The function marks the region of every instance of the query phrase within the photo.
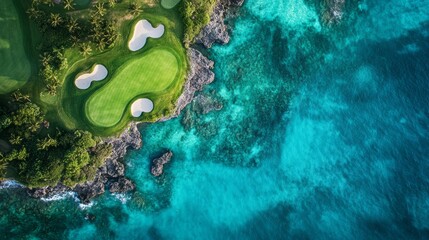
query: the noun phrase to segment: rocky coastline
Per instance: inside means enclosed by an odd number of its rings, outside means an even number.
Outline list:
[[[125,169],[124,165],[121,161],[126,154],[128,149],[139,149],[142,145],[141,137],[138,127],[138,123],[133,122],[129,126],[123,133],[116,137],[111,137],[103,140],[102,143],[112,144],[112,153],[98,170],[94,180],[80,184],[72,188],[60,184],[54,187],[48,187],[29,189],[27,191],[29,195],[35,198],[48,198],[66,192],[71,191],[76,193],[81,202],[88,203],[93,198],[104,193],[106,190],[112,193],[128,192],[135,189],[135,185],[130,180],[125,177]],[[228,43],[230,39],[227,25],[224,20],[238,8],[243,5],[244,0],[219,0],[212,13],[210,21],[206,27],[205,26],[195,40],[196,46],[188,47],[187,52],[190,64],[190,68],[185,83],[183,92],[177,101],[176,108],[170,116],[161,119],[158,121],[165,121],[179,116],[182,110],[195,99],[196,92],[203,90],[204,86],[214,81],[215,75],[212,70],[215,63],[210,60],[199,51],[197,46],[201,46],[204,48],[209,48],[215,43],[224,44]],[[163,165],[169,162],[174,153],[168,151],[159,158],[152,160],[152,164],[151,173],[155,176],[161,175],[163,171]]]

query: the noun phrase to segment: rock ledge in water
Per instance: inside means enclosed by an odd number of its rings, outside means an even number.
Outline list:
[[[160,176],[163,172],[164,166],[165,164],[169,163],[173,155],[172,151],[168,150],[168,151],[164,153],[161,157],[153,159],[152,161],[151,170],[151,174],[156,177]]]

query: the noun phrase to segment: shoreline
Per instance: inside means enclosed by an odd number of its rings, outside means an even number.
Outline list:
[[[79,184],[72,188],[59,184],[53,187],[46,187],[30,189],[22,185],[21,186],[27,189],[29,196],[40,199],[45,198],[50,198],[56,195],[68,192],[74,192],[82,203],[89,204],[90,200],[108,191],[111,193],[124,193],[132,191],[136,188],[133,182],[125,177],[125,165],[121,162],[129,149],[138,150],[142,145],[142,140],[138,127],[146,123],[131,122],[127,128],[118,136],[105,138],[100,144],[106,143],[112,145],[112,153],[98,170],[94,180]],[[221,44],[226,44],[230,41],[229,30],[225,20],[231,12],[243,6],[244,0],[219,0],[214,8],[210,18],[210,22],[204,27],[196,38],[194,44],[186,49],[188,58],[190,65],[184,86],[184,90],[177,100],[176,108],[170,116],[159,119],[157,122],[163,122],[178,117],[183,109],[194,100],[196,92],[202,91],[205,85],[212,83],[216,77],[212,70],[214,66],[214,62],[197,50],[196,46],[200,46],[205,49],[209,49],[214,43]],[[11,181],[15,181],[12,179],[6,179],[0,183]]]

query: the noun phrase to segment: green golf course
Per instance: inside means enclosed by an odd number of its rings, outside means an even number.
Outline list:
[[[23,86],[28,80],[31,74],[31,65],[25,50],[25,47],[28,43],[30,41],[25,34],[23,28],[26,26],[21,22],[21,17],[18,12],[14,0],[2,0],[2,4],[0,4],[0,94],[3,94],[11,92]]]
[[[181,0],[161,0],[161,3],[162,7],[167,8],[165,9],[170,9],[175,7],[180,1]]]
[[[0,95],[12,94],[17,89],[30,95],[33,101],[41,107],[52,126],[71,130],[76,129],[86,130],[98,136],[108,136],[119,132],[127,126],[130,121],[153,122],[172,113],[175,108],[177,99],[182,92],[188,67],[188,61],[183,43],[184,25],[179,9],[168,9],[181,2],[177,0],[161,1],[155,6],[146,1],[141,1],[141,10],[130,13],[129,9],[134,2],[129,0],[118,2],[113,6],[104,3],[104,19],[118,19],[111,27],[118,34],[112,45],[104,49],[99,48],[92,35],[84,36],[82,30],[89,34],[94,33],[91,12],[97,11],[97,3],[89,0],[76,0],[73,9],[63,9],[63,4],[57,5],[40,4],[35,7],[39,14],[28,15],[32,3],[25,0],[2,0],[0,7],[0,88]],[[147,20],[154,28],[162,25],[165,31],[157,38],[148,37],[143,47],[137,51],[130,51],[129,44],[137,23],[142,20]],[[107,77],[101,81],[93,81],[87,89],[79,89],[75,84],[76,77],[88,72],[97,64],[105,66],[108,71]],[[153,111],[143,114],[137,118],[131,116],[130,105],[139,97],[149,98],[154,104]],[[52,94],[47,91],[47,80],[42,77],[45,64],[53,70],[58,87],[56,93]],[[77,44],[70,41],[68,29],[71,19],[78,19],[77,26],[79,30],[72,34],[80,39]],[[60,13],[62,26],[52,27],[52,15],[41,14],[52,10]],[[66,63],[66,68],[60,69],[58,56],[53,50],[59,48]],[[92,50],[86,55],[82,55],[82,47],[86,43]],[[50,55],[48,64],[41,62],[42,57],[47,51]],[[49,42],[55,46],[45,45],[39,48],[41,41]]]
[[[128,110],[127,106],[131,103],[131,100],[142,94],[153,93],[161,93],[169,87],[172,82],[176,80],[179,69],[178,61],[174,50],[166,48],[154,48],[144,56],[133,59],[126,62],[118,69],[107,84],[93,94],[86,103],[85,107],[85,111],[88,118],[94,125],[105,127],[110,127],[116,125],[121,119],[123,114]]]

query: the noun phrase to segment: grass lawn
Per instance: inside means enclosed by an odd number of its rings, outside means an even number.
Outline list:
[[[80,129],[87,130],[98,136],[109,136],[121,131],[130,121],[135,120],[145,122],[153,122],[162,117],[169,115],[174,110],[177,99],[182,92],[188,66],[188,62],[185,49],[182,43],[183,25],[179,11],[165,9],[159,4],[149,7],[143,7],[143,12],[137,16],[132,16],[128,14],[129,3],[123,2],[110,11],[112,18],[118,19],[118,28],[120,36],[114,47],[102,52],[96,51],[89,57],[83,58],[76,49],[68,49],[66,53],[69,63],[69,67],[64,73],[64,82],[58,98],[40,97],[47,110],[48,119],[58,120],[54,125],[58,124],[68,129]],[[164,35],[158,39],[149,38],[141,50],[133,52],[128,49],[128,43],[135,24],[142,19],[150,21],[153,26],[164,25],[165,29]],[[108,69],[109,74],[103,81],[93,82],[87,90],[79,90],[74,83],[76,76],[83,72],[89,71],[96,64],[102,64]],[[130,106],[134,100],[141,97],[152,99],[155,108],[152,112],[143,114],[137,119],[131,116]],[[77,18],[79,12],[75,12]]]
[[[179,66],[177,57],[173,49],[165,48],[153,48],[142,57],[138,57],[129,61],[124,63],[111,78],[107,84],[93,94],[87,101],[85,106],[86,114],[89,120],[96,125],[104,127],[111,127],[118,123],[121,119],[124,112],[129,111],[129,107],[133,100],[142,95],[149,93],[161,93],[167,89],[176,79],[179,72]]]
[[[131,121],[153,122],[162,117],[169,115],[174,110],[177,99],[182,92],[188,66],[188,61],[183,43],[184,24],[177,8],[167,9],[161,6],[160,2],[141,0],[143,12],[137,15],[132,15],[129,10],[132,0],[123,0],[119,2],[112,8],[108,8],[107,17],[115,20],[115,27],[120,34],[113,47],[105,50],[98,50],[96,44],[90,44],[93,50],[91,56],[83,57],[79,51],[79,46],[65,48],[65,55],[68,61],[68,68],[60,71],[58,75],[62,84],[57,95],[53,96],[43,92],[45,84],[38,74],[38,58],[40,54],[38,47],[43,38],[34,21],[29,21],[25,12],[32,2],[25,0],[0,0],[0,102],[7,98],[9,93],[19,88],[22,92],[30,94],[34,102],[41,106],[53,130],[57,127],[71,130],[78,129],[86,130],[98,136],[110,136],[121,131]],[[128,43],[135,24],[142,19],[150,21],[153,26],[164,25],[165,29],[164,35],[158,39],[148,38],[146,44],[140,51],[132,52],[128,49]],[[85,90],[78,89],[74,83],[77,75],[90,69],[96,64],[103,64],[108,70],[109,74],[105,80],[97,82],[93,82],[89,88]],[[64,10],[61,6],[54,6],[53,11],[64,12],[75,18],[90,19],[90,9],[94,8],[89,0],[76,0],[76,9],[69,11]],[[152,112],[143,114],[137,119],[131,116],[130,106],[134,100],[141,97],[152,99],[155,108]]]
[[[0,3],[0,94],[8,93],[17,89],[24,85],[30,77],[31,73],[31,65],[26,52],[26,47],[30,41],[24,33],[25,23],[19,18],[21,17],[18,12],[14,0],[1,0]]]
[[[161,0],[161,3],[162,7],[167,8],[165,9],[170,9],[175,7],[181,0]]]

